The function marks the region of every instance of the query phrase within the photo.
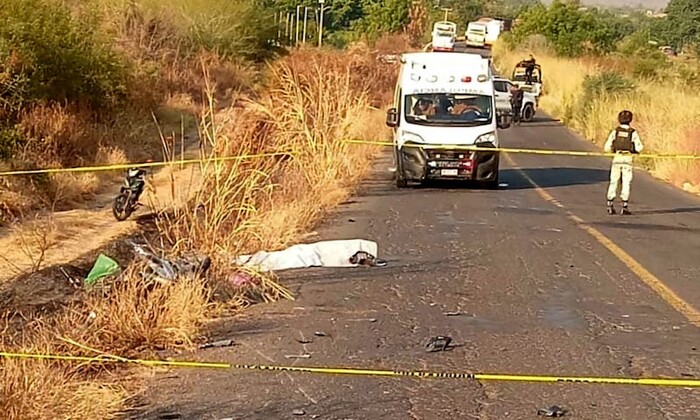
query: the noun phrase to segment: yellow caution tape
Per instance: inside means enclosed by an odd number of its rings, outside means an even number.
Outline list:
[[[153,167],[175,165],[186,165],[199,163],[218,162],[253,159],[277,156],[293,156],[292,152],[271,152],[267,153],[249,155],[227,156],[222,157],[199,159],[191,159],[167,161],[117,164],[109,165],[62,168],[49,168],[0,172],[0,176],[10,176],[40,174],[48,174],[74,172],[89,172],[108,171],[122,169],[127,169],[137,167]]]
[[[403,147],[425,148],[443,150],[441,149],[456,150],[494,152],[545,155],[579,156],[600,157],[612,157],[617,155],[614,153],[577,151],[563,150],[527,149],[515,148],[501,148],[470,146],[431,144],[404,144]],[[689,160],[700,160],[700,155],[682,154],[634,154],[634,158],[659,158]],[[363,144],[383,146],[394,146],[393,142],[366,141],[362,140],[347,140],[346,143],[355,144]]]
[[[376,376],[395,377],[442,378],[488,381],[532,382],[547,383],[578,383],[601,384],[688,387],[700,387],[700,379],[654,378],[626,378],[604,377],[527,375],[509,374],[489,374],[458,372],[440,372],[397,370],[382,370],[351,368],[311,367],[238,364],[203,362],[126,359],[114,356],[108,357],[92,357],[0,352],[0,357],[11,358],[76,361],[94,363],[130,363],[148,366],[165,366],[189,368],[207,368],[294,372],[336,375]]]

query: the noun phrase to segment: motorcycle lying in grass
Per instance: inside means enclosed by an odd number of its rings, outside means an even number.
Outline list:
[[[135,211],[137,207],[143,205],[138,201],[145,187],[145,179],[146,171],[139,168],[130,168],[127,172],[124,183],[121,187],[119,193],[113,202],[112,209],[114,217],[119,221],[124,221]]]

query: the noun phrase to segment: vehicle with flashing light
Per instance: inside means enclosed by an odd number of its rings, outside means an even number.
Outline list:
[[[393,129],[393,138],[396,167],[396,186],[403,189],[411,182],[423,182],[429,180],[456,180],[475,181],[497,189],[499,182],[499,152],[473,149],[491,149],[499,147],[498,128],[509,128],[507,112],[498,111],[491,68],[487,59],[478,54],[463,54],[414,52],[403,54],[400,59],[401,65],[395,91],[393,107],[387,111],[386,125]]]

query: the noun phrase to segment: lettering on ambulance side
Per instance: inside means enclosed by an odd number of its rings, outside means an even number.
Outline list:
[[[428,87],[424,88],[417,88],[408,90],[407,94],[414,94],[433,93],[437,94],[444,93],[464,93],[469,94],[490,95],[490,93],[485,91],[486,90],[472,88],[460,87]]]

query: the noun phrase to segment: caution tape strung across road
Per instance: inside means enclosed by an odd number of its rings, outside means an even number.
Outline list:
[[[549,155],[575,156],[596,157],[614,157],[615,153],[562,150],[528,149],[516,148],[501,148],[453,145],[451,144],[444,145],[436,144],[416,144],[410,143],[402,145],[403,147],[426,148],[437,150],[443,149],[454,150],[493,152],[498,152],[520,154]],[[689,160],[700,160],[700,155],[678,154],[636,154],[634,158],[649,158]],[[346,143],[353,144],[361,144],[383,146],[394,146],[394,143],[390,142],[355,140],[347,140]]]
[[[434,378],[445,379],[461,379],[483,381],[500,381],[550,383],[575,383],[629,385],[687,387],[700,387],[700,379],[658,378],[626,378],[604,377],[566,376],[503,374],[490,374],[459,372],[439,372],[400,370],[385,370],[350,368],[259,365],[238,364],[186,361],[171,361],[128,359],[114,356],[94,357],[0,352],[0,357],[15,359],[54,360],[95,363],[125,363],[149,366],[164,366],[186,368],[232,369],[265,371],[292,372],[334,375]]]
[[[187,165],[201,163],[233,161],[234,160],[244,160],[278,156],[292,156],[293,152],[271,152],[266,153],[247,155],[227,156],[211,158],[197,159],[190,159],[167,161],[136,163],[115,164],[109,165],[91,166],[64,168],[47,168],[24,170],[20,170],[0,172],[0,176],[13,176],[24,175],[49,174],[75,172],[95,172],[134,168],[154,167],[176,165]]]
[[[213,158],[150,162],[77,167],[67,168],[44,168],[25,170],[17,170],[0,172],[0,176],[10,176],[78,172],[93,172],[108,171],[138,167],[154,167],[174,165],[185,165],[201,163],[253,159],[278,156],[293,156],[293,152],[283,151],[249,155],[227,156]],[[516,148],[495,148],[472,146],[430,144],[423,145],[418,144],[405,144],[404,147],[474,151],[511,153],[518,154],[551,155],[589,157],[614,157],[614,153],[561,150],[528,149]],[[690,160],[700,160],[700,155],[684,154],[640,154],[634,156],[638,159],[667,159]],[[381,146],[395,146],[392,142],[357,140],[345,140],[349,144],[359,144]]]

